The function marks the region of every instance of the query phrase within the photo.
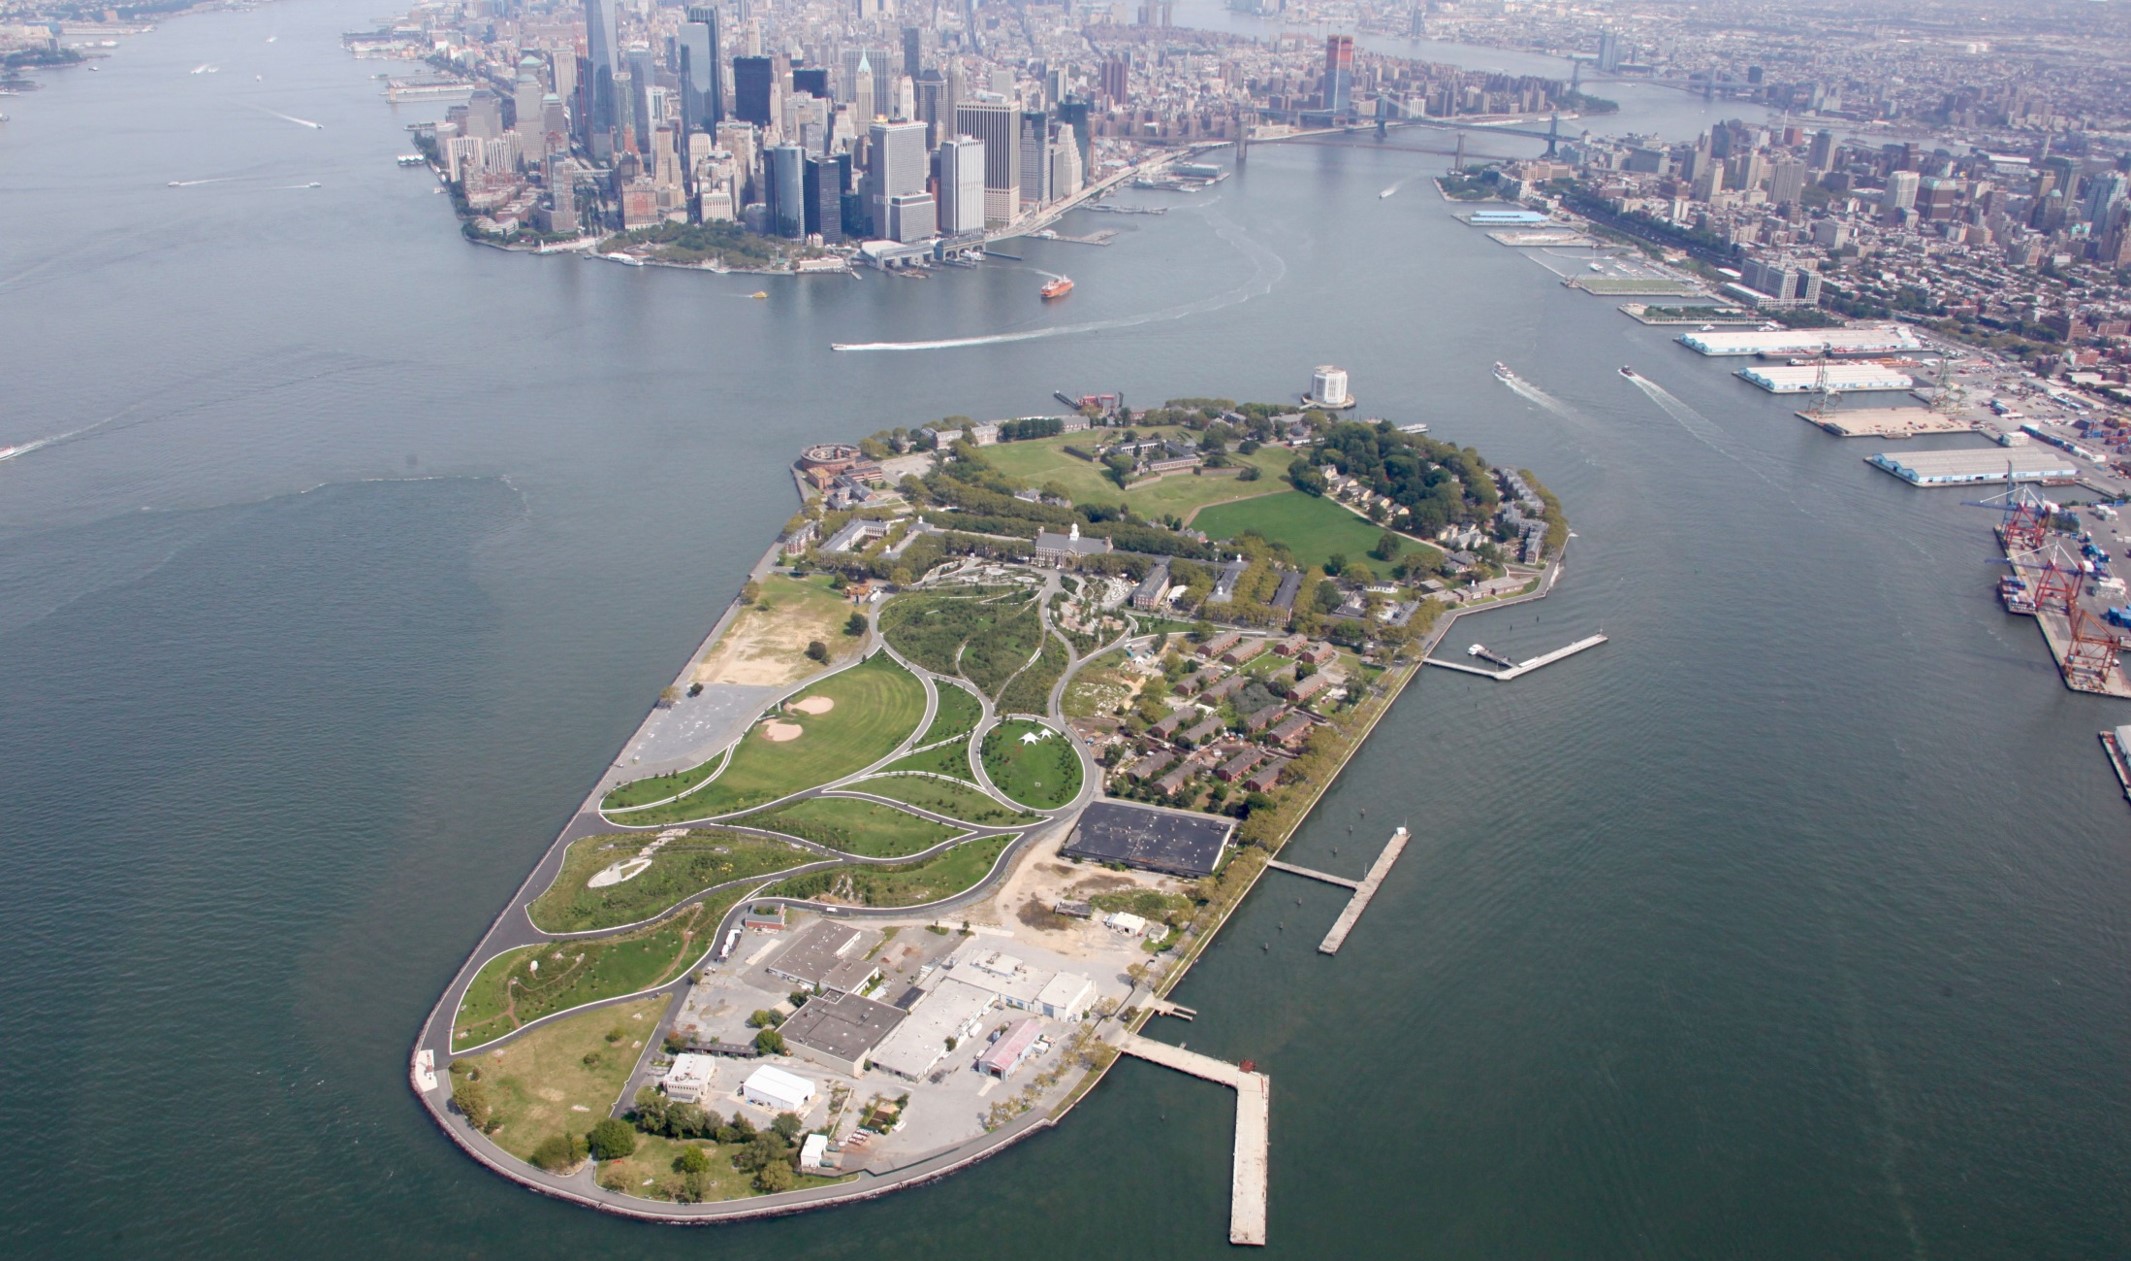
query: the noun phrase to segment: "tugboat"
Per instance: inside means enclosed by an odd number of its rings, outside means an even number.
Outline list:
[[[1498,361],[1493,366],[1493,373],[1499,379],[1505,381],[1515,380],[1515,373],[1502,362]]]
[[[1071,278],[1064,276],[1057,276],[1043,285],[1040,290],[1040,297],[1045,300],[1051,300],[1062,297],[1071,292],[1074,287],[1074,283]]]
[[[1631,366],[1624,365],[1619,368],[1619,375],[1626,379],[1633,380],[1637,379],[1637,375]]]

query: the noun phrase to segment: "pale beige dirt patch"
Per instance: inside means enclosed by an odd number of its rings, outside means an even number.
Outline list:
[[[833,698],[825,696],[810,696],[791,702],[790,708],[809,715],[818,715],[827,713],[834,709],[836,703]]]
[[[849,657],[857,643],[841,634],[843,607],[793,598],[778,602],[766,613],[758,607],[744,610],[695,667],[693,681],[707,684],[766,685],[796,682],[813,676]],[[818,639],[830,647],[830,661],[818,663],[805,655],[806,645]]]
[[[773,742],[787,742],[798,739],[804,732],[804,728],[796,724],[777,721],[772,721],[762,726],[760,734],[767,740]]]

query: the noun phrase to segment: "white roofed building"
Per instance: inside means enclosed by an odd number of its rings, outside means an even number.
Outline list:
[[[814,1082],[773,1066],[765,1065],[755,1070],[743,1083],[742,1096],[747,1103],[777,1112],[788,1111],[804,1114],[819,1092]]]
[[[668,1099],[681,1103],[698,1103],[708,1091],[716,1066],[712,1056],[699,1053],[686,1052],[676,1055],[673,1064],[661,1081]]]

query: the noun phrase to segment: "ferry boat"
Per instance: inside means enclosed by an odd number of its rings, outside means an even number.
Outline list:
[[[1502,362],[1498,361],[1493,366],[1493,373],[1499,379],[1505,381],[1515,380],[1515,373]]]
[[[1040,290],[1040,296],[1045,300],[1051,300],[1064,296],[1072,291],[1074,283],[1069,277],[1058,276],[1044,284]]]

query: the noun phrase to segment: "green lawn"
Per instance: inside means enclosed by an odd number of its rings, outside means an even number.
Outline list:
[[[974,774],[968,762],[969,742],[965,739],[906,756],[884,766],[882,771],[919,771],[945,775],[960,779],[974,781]]]
[[[786,833],[859,856],[877,858],[900,857],[920,852],[955,836],[961,830],[878,803],[851,798],[813,797],[770,811],[747,816],[742,821],[747,825]]]
[[[1204,476],[1181,474],[1139,482],[1121,491],[1102,466],[1065,453],[1066,444],[1090,450],[1098,437],[1088,432],[1043,439],[999,444],[982,449],[984,458],[1008,477],[1032,488],[1055,482],[1074,502],[1125,503],[1144,516],[1190,515],[1208,504],[1276,492],[1285,487],[1284,474],[1295,453],[1283,447],[1264,447],[1245,458],[1231,454],[1232,460],[1260,468],[1261,479],[1245,483],[1232,474]],[[1137,430],[1143,436],[1181,433],[1196,442],[1197,435],[1178,429],[1149,428]]]
[[[973,731],[981,716],[981,702],[965,688],[936,679],[935,686],[939,698],[934,720],[917,743],[921,745],[928,745]]]
[[[1054,635],[1045,635],[1037,659],[1008,683],[998,697],[998,710],[1002,713],[1047,714],[1051,689],[1070,664],[1070,654],[1065,644]]]
[[[497,1123],[488,1136],[500,1147],[524,1160],[546,1139],[565,1132],[581,1134],[610,1113],[669,999],[658,997],[560,1019],[533,1031],[497,1051],[467,1062],[488,1090]]]
[[[742,1147],[706,1141],[685,1142],[638,1132],[636,1150],[625,1159],[600,1163],[596,1180],[600,1186],[632,1197],[660,1201],[680,1200],[687,1180],[673,1165],[687,1147],[702,1147],[710,1155],[710,1170],[702,1176],[701,1189],[704,1201],[721,1201],[747,1198],[760,1194],[752,1187],[752,1175],[733,1168],[733,1159]],[[827,1177],[801,1175],[794,1180],[794,1189],[806,1189],[842,1182],[854,1175]]]
[[[878,908],[902,908],[936,901],[970,889],[988,874],[1011,838],[997,836],[972,839],[924,862],[894,865],[838,868],[789,878],[768,892],[773,896],[819,899]]]
[[[530,946],[507,952],[486,964],[470,984],[454,1020],[452,1043],[455,1050],[482,1044],[544,1016],[592,1002],[652,988],[678,976],[710,950],[715,926],[745,890],[735,890],[698,902],[653,925],[624,934]]]
[[[925,706],[921,682],[884,653],[878,653],[864,662],[818,682],[788,701],[772,721],[803,728],[799,738],[780,742],[770,740],[765,733],[768,723],[757,724],[736,744],[725,772],[703,787],[667,804],[613,816],[616,823],[638,826],[683,822],[745,809],[848,775],[882,758],[911,733]],[[812,698],[826,698],[835,704],[827,713],[807,714],[798,705]]]
[[[615,809],[639,806],[677,796],[698,787],[718,771],[724,763],[722,755],[699,765],[666,774],[628,782],[609,791],[602,799],[602,808]]]
[[[987,696],[996,696],[1001,686],[1036,653],[1042,631],[1036,604],[1021,591],[1007,593],[913,592],[895,598],[882,608],[878,622],[886,638],[907,658],[936,673],[963,676]]]
[[[1366,554],[1375,546],[1383,530],[1331,500],[1290,490],[1246,503],[1219,506],[1202,512],[1193,524],[1215,539],[1227,539],[1252,531],[1289,548],[1298,566],[1319,567],[1334,553],[1343,554],[1350,562],[1377,563]],[[1419,546],[1409,538],[1406,546]]]
[[[980,825],[1005,825],[1036,822],[1039,816],[1011,809],[973,786],[948,782],[923,775],[884,775],[856,782],[850,789],[891,798],[957,819]]]
[[[782,842],[719,830],[698,830],[660,845],[649,868],[623,882],[596,889],[586,887],[590,877],[616,861],[632,857],[652,841],[651,835],[640,832],[595,835],[572,842],[556,880],[528,907],[534,924],[545,931],[562,933],[586,931],[641,921],[712,885],[789,868],[814,860],[814,855]]]
[[[1055,809],[1066,805],[1078,794],[1082,781],[1082,768],[1069,737],[1044,724],[1024,719],[1001,723],[986,734],[981,753],[986,771],[994,786],[1019,804],[1041,810]],[[1024,742],[1023,735],[1048,732],[1048,738]]]

